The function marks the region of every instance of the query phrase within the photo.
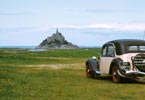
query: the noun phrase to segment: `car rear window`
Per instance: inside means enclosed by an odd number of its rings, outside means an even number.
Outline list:
[[[128,51],[145,51],[145,46],[143,45],[130,45],[132,46],[128,46]]]

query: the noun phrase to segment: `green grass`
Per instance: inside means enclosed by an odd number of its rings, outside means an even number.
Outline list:
[[[99,49],[95,50],[97,49],[90,49],[88,50],[84,49],[80,49],[64,50],[50,50],[46,52],[33,52],[25,51],[24,49],[24,51],[11,50],[7,49],[9,50],[0,49],[0,63],[7,64],[51,64],[56,63],[60,64],[67,63],[73,63],[80,62],[80,60],[88,58],[92,56],[92,55],[96,55],[97,56],[99,51],[100,51]],[[60,59],[62,58],[72,58],[70,59]],[[59,59],[56,59],[57,58]]]
[[[144,83],[137,82],[135,81],[131,81],[121,84],[116,84],[112,82],[110,76],[103,76],[92,79],[87,78],[85,74],[85,66],[83,65],[86,59],[87,59],[93,55],[97,55],[100,50],[92,49],[87,50],[83,49],[73,50],[52,50],[45,52],[29,52],[25,50],[18,50],[0,49],[0,100],[144,100],[145,96],[145,88]],[[50,68],[46,67],[40,69],[33,67],[24,67],[23,65],[30,65],[53,64],[57,65],[58,64],[78,64],[78,62],[81,66],[81,69],[73,69],[68,66],[67,68],[63,68],[55,70]],[[64,58],[66,59],[61,59]]]

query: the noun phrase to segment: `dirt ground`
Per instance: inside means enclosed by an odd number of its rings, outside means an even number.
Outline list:
[[[75,69],[85,69],[85,65],[81,63],[77,63],[73,64],[47,64],[33,65],[25,65],[25,67],[31,67],[39,69],[45,69],[50,68],[54,70],[61,69],[62,68]]]

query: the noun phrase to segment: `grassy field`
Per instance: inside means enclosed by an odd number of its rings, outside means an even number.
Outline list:
[[[145,96],[145,83],[138,82],[130,80],[126,83],[118,84],[113,83],[110,76],[103,76],[92,79],[87,78],[85,74],[85,61],[90,57],[94,55],[98,56],[100,49],[88,49],[66,50],[50,50],[46,52],[31,52],[26,50],[18,49],[0,49],[0,100],[144,100]]]

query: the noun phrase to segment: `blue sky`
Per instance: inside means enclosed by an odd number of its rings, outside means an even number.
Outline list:
[[[58,26],[60,32],[65,36],[66,40],[80,46],[101,46],[105,42],[116,39],[144,39],[145,25],[145,0],[0,0],[0,46],[35,46],[39,45],[41,41],[45,39],[48,36],[52,35],[53,34]]]

